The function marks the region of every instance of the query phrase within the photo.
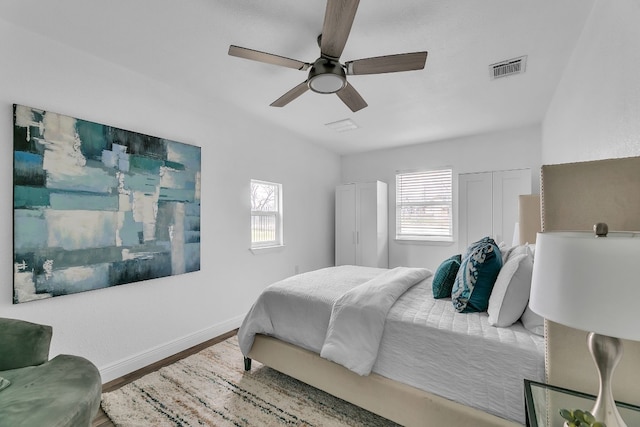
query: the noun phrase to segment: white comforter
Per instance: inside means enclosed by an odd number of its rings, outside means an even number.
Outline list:
[[[377,356],[372,372],[481,410],[524,424],[523,378],[544,382],[544,338],[527,331],[519,321],[507,329],[489,326],[487,313],[456,313],[450,299],[435,300],[432,296],[430,277],[405,291],[392,306],[387,314]],[[342,266],[303,274],[285,280],[268,287],[256,302],[241,327],[238,336],[243,354],[249,354],[255,333],[267,334],[320,354],[324,344],[334,304],[345,292],[379,276],[388,270],[366,267]]]
[[[433,275],[428,269],[399,267],[391,270],[351,266],[340,266],[315,271],[288,278],[266,288],[246,316],[238,333],[238,338],[241,350],[246,356],[251,348],[255,334],[271,335],[315,352],[326,358],[342,365],[361,375],[368,375],[376,360],[387,313],[398,298],[411,287]]]

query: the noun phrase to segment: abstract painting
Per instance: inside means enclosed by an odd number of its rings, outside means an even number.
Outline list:
[[[199,147],[20,105],[14,105],[14,171],[13,180],[14,202],[14,303],[59,296],[200,270],[201,151]]]

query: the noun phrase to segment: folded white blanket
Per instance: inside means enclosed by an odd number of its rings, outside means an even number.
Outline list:
[[[384,328],[385,320],[390,309],[399,297],[411,287],[432,275],[430,269],[398,267],[387,271],[372,279],[344,293],[334,304],[332,310],[326,337],[320,353],[322,357],[340,364],[361,375],[368,375],[377,359],[378,351]]]
[[[295,275],[273,284],[264,289],[246,316],[238,333],[240,347],[244,355],[248,354],[252,346],[255,334],[264,334],[273,336],[319,354],[325,340],[333,305],[344,293],[387,271],[386,269],[348,265],[331,267]]]

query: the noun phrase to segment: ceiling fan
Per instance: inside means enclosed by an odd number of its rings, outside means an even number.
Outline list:
[[[320,48],[320,57],[312,63],[308,63],[276,55],[233,45],[230,46],[228,54],[232,56],[300,70],[309,70],[307,79],[284,94],[270,105],[276,107],[283,107],[310,89],[317,93],[327,94],[336,93],[341,100],[354,112],[366,107],[367,103],[347,80],[346,75],[377,74],[424,69],[427,55],[427,51],[391,55],[348,61],[343,64],[339,62],[352,26],[359,0],[328,0],[323,25],[322,32],[317,41]]]

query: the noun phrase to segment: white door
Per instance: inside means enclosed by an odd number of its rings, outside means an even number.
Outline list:
[[[493,172],[493,238],[497,243],[504,242],[507,246],[511,246],[516,223],[519,216],[519,195],[531,194],[531,174],[530,169],[522,169],[520,170],[514,170]]]
[[[356,261],[357,265],[368,266],[374,267],[378,266],[378,250],[377,203],[377,186],[375,182],[373,183],[367,183],[357,184],[356,207],[357,216],[356,233]]]
[[[459,249],[462,254],[470,244],[486,236],[491,236],[498,244],[504,242],[507,246],[511,246],[515,225],[518,220],[518,205],[519,195],[531,194],[531,169],[514,170],[464,174],[459,174]]]
[[[493,212],[492,195],[493,191],[492,176],[492,172],[481,173],[459,174],[459,250],[462,254],[470,244],[488,235],[492,235],[493,225]]]

